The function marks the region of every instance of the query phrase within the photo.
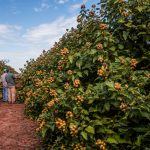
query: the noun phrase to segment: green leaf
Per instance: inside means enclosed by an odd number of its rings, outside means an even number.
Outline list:
[[[110,110],[110,106],[109,102],[108,102],[104,104],[104,108],[107,112],[108,111]]]
[[[89,98],[88,104],[92,104],[94,102],[94,98],[90,99]]]
[[[80,69],[81,69],[82,63],[81,59],[80,61],[79,59],[76,63],[76,66]]]
[[[143,137],[141,136],[143,135],[139,135],[137,138],[136,142],[134,143],[138,146],[141,146],[141,141]]]
[[[89,126],[85,129],[88,133],[95,134],[95,131],[93,127],[91,126]]]
[[[83,73],[88,76],[88,72],[90,72],[88,70],[84,70]]]
[[[124,40],[127,40],[128,34],[128,32],[123,31],[123,36]]]
[[[132,22],[127,22],[129,23],[125,24],[125,26],[130,27],[132,27]]]
[[[115,48],[117,47],[113,46],[109,48],[111,49],[109,50],[115,51],[117,49]]]
[[[117,140],[115,138],[109,137],[109,139],[108,137],[106,141],[109,143],[111,143],[118,144]]]
[[[123,48],[124,50],[124,45],[120,44],[118,44],[118,48],[122,50]]]
[[[141,6],[137,6],[136,8],[139,12],[143,12],[141,11],[145,8]]]
[[[107,134],[111,134],[115,133],[113,130],[105,128],[106,129],[104,129]]]
[[[97,56],[96,55],[93,59],[93,63],[97,60]]]
[[[103,125],[102,121],[98,120],[94,120],[93,122],[92,120],[92,124],[95,126],[96,125]]]
[[[103,43],[104,47],[107,47],[109,45],[107,44],[109,43],[105,42]]]
[[[86,132],[82,131],[81,133],[82,137],[86,140],[88,139],[87,134]]]
[[[93,54],[97,53],[97,50],[93,49],[91,50],[90,50],[89,54],[93,55]]]
[[[64,92],[60,89],[57,89],[57,92],[60,94]]]
[[[79,77],[83,77],[81,72],[77,72],[77,74]]]
[[[122,17],[118,19],[118,23],[124,23],[125,21],[123,17]]]
[[[139,32],[138,35],[146,35],[148,33],[144,32]]]
[[[47,129],[46,127],[43,127],[41,131],[42,136],[44,139]]]
[[[114,82],[112,81],[106,81],[105,84],[110,88],[114,88]]]
[[[72,65],[73,61],[73,56],[69,55],[71,56],[68,56],[69,61]]]

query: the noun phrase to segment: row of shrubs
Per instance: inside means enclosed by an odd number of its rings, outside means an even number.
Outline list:
[[[36,60],[30,59],[22,70],[22,87],[19,93],[19,97],[20,101],[25,102],[26,107],[25,112],[29,117],[38,121],[40,126],[36,130],[42,138],[46,150],[94,150],[98,149],[105,150],[129,150],[133,149],[138,150],[145,150],[150,148],[150,59],[149,39],[150,31],[150,0],[102,0],[97,5],[93,4],[91,9],[86,9],[86,5],[82,5],[80,13],[77,19],[78,23],[77,28],[68,30],[58,42],[48,51],[44,51]]]

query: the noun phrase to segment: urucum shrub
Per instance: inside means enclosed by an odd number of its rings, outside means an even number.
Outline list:
[[[86,9],[85,5],[81,5],[81,10],[79,16],[77,17],[78,25],[76,29],[72,28],[49,50],[42,53],[37,60],[30,60],[22,71],[22,78],[23,86],[19,96],[25,101],[26,107],[26,114],[39,122],[39,127],[37,130],[43,139],[45,149],[78,150],[94,150],[98,149],[105,150],[116,150],[120,149],[125,150],[129,150],[133,149],[138,150],[150,148],[150,84],[150,64],[149,60],[150,56],[149,42],[150,38],[150,1],[148,0],[102,0],[97,6],[93,4],[90,10]]]

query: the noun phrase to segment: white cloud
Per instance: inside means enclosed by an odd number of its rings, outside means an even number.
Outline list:
[[[83,3],[85,3],[89,0],[82,0]]]
[[[22,32],[21,27],[17,26],[6,25],[0,24],[0,60],[5,59],[7,59],[11,61],[7,64],[13,67],[19,72],[19,68],[23,68],[25,63],[27,59],[28,60],[31,58],[35,58],[35,59],[41,54],[43,49],[47,50],[51,47],[53,46],[54,42],[57,42],[63,35],[66,31],[66,28],[70,29],[71,27],[75,27],[76,25],[76,17],[68,18],[61,17],[52,22],[43,24],[30,28],[23,34],[20,32]]]
[[[22,28],[19,26],[13,25],[15,26],[10,25],[0,24],[0,34],[4,34],[12,32],[16,32],[14,31],[19,30]],[[1,36],[0,35],[0,37],[1,37]]]
[[[75,4],[71,6],[70,7],[70,11],[73,12],[77,10],[81,7],[81,3],[77,4]]]
[[[40,12],[49,8],[50,8],[50,5],[46,3],[42,2],[44,3],[41,3],[40,7],[37,8],[36,6],[34,9],[35,12]]]
[[[71,28],[71,27],[76,25],[76,17],[69,18],[65,19],[64,17],[61,17],[59,18],[53,22],[45,24],[42,24],[33,28],[29,29],[25,35],[23,37],[28,41],[32,43],[40,44],[43,43],[51,43],[56,41],[53,41],[59,38],[66,32],[66,28]]]
[[[55,0],[57,3],[62,4],[66,3],[68,0]]]
[[[18,42],[16,40],[17,36],[19,36],[19,34],[22,28],[21,26],[11,25],[0,24],[0,43],[2,48],[2,44],[6,44]]]

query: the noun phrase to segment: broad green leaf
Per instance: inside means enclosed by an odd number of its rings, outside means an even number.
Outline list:
[[[111,143],[118,144],[117,140],[115,138],[111,137],[109,137],[109,139],[108,137],[106,141],[109,143]]]
[[[113,130],[105,128],[106,129],[104,129],[107,134],[111,134],[115,133]]]
[[[46,134],[47,128],[45,127],[43,127],[41,131],[42,137],[44,138]]]
[[[124,50],[124,45],[120,44],[118,44],[118,48],[122,50],[123,48]]]
[[[113,46],[109,48],[110,50],[115,51],[117,49],[115,48],[117,47]]]
[[[139,12],[143,12],[141,11],[145,8],[141,6],[137,6],[136,8]]]
[[[106,81],[105,83],[108,87],[113,88],[114,88],[114,82],[112,81]]]
[[[122,17],[118,19],[118,23],[124,23],[125,22],[123,17]]]
[[[69,61],[72,65],[73,61],[73,56],[69,55],[71,56],[68,56]]]
[[[79,59],[76,63],[76,66],[80,69],[81,69],[82,63],[81,59],[80,61]]]
[[[128,32],[123,31],[123,36],[124,40],[127,40],[128,34]]]
[[[142,145],[141,144],[141,141],[143,137],[141,136],[143,135],[139,135],[137,138],[136,142],[134,143],[138,146]]]
[[[89,54],[93,55],[93,54],[97,53],[97,50],[93,49],[91,50],[90,50]]]
[[[90,99],[89,98],[88,104],[92,104],[94,102],[94,98]]]
[[[88,76],[88,72],[90,72],[88,70],[84,70],[83,73]]]
[[[132,27],[132,23],[131,22],[127,22],[129,23],[125,24],[125,26],[130,27]]]
[[[86,132],[82,131],[81,133],[82,137],[86,140],[88,139],[87,134]]]
[[[95,129],[91,126],[89,126],[86,128],[85,129],[88,133],[95,134]]]
[[[138,35],[146,35],[148,33],[144,32],[139,32]]]
[[[98,120],[94,120],[93,122],[92,120],[92,124],[95,126],[96,125],[103,125],[102,121]]]
[[[108,102],[104,104],[104,108],[107,112],[108,111],[110,110],[110,106],[109,102]]]
[[[80,77],[82,77],[82,73],[81,72],[77,72],[77,75]]]

